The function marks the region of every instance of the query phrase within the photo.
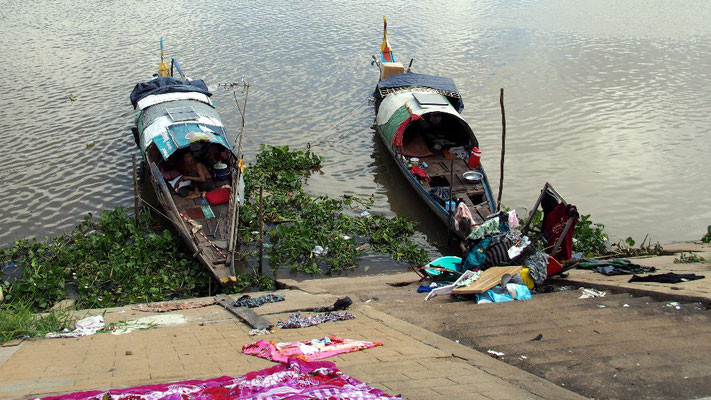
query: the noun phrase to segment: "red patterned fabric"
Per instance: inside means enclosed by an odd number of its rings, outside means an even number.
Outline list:
[[[293,358],[284,364],[279,364],[267,369],[248,373],[240,377],[236,378],[226,376],[209,380],[194,380],[172,383],[142,386],[134,388],[79,392],[66,395],[44,397],[43,400],[81,400],[100,399],[123,400],[186,400],[190,399],[213,400],[224,399],[237,400],[258,399],[281,400],[306,400],[315,399],[344,400],[349,399],[372,400],[395,400],[401,398],[392,396],[344,374],[331,362],[310,362]]]
[[[574,220],[566,234],[560,248],[556,254],[551,254],[555,259],[562,261],[570,259],[572,254],[572,240],[575,226],[577,222],[578,215],[576,207],[572,205],[567,205],[563,203],[558,203],[548,214],[544,215],[543,222],[543,236],[546,241],[546,247],[552,249],[558,239],[561,235],[569,219],[574,217]]]

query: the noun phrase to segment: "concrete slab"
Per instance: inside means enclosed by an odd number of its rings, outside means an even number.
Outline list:
[[[557,280],[562,284],[586,286],[610,290],[623,290],[664,300],[700,301],[707,305],[711,304],[711,244],[695,243],[686,243],[664,246],[665,250],[679,251],[679,253],[667,256],[628,258],[633,262],[646,266],[652,266],[658,269],[656,273],[676,272],[674,273],[705,275],[704,279],[674,284],[639,282],[628,282],[631,275],[608,276],[588,270],[571,270],[567,279]],[[699,263],[675,263],[675,259],[679,259],[682,251],[688,254],[692,250],[694,255],[704,258],[707,262]]]

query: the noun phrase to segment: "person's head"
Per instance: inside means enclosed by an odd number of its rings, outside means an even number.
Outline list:
[[[187,163],[192,163],[194,160],[194,156],[192,152],[191,151],[187,151],[189,152],[184,153],[183,157],[183,161]]]

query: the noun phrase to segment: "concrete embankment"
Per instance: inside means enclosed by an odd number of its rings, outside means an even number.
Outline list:
[[[711,351],[711,314],[705,306],[711,299],[711,278],[677,284],[626,284],[627,277],[613,279],[587,271],[573,271],[566,281],[557,282],[553,292],[536,294],[529,301],[483,305],[442,296],[426,303],[417,291],[419,277],[410,272],[360,277],[343,277],[313,280],[281,280],[285,302],[266,304],[254,310],[273,323],[287,318],[290,312],[331,305],[338,297],[351,296],[354,320],[334,322],[301,329],[280,329],[267,336],[248,336],[250,327],[217,305],[168,313],[185,317],[186,322],[118,335],[102,333],[75,339],[39,339],[0,349],[0,397],[21,398],[43,394],[124,387],[189,379],[203,379],[226,375],[235,376],[274,365],[268,361],[241,353],[241,346],[259,339],[282,341],[308,340],[334,334],[353,339],[385,341],[384,346],[330,358],[343,372],[392,394],[411,399],[437,399],[582,398],[687,398],[711,396],[711,363],[706,355]],[[637,263],[704,275],[711,267],[709,263],[673,264],[674,256],[634,259]],[[80,316],[105,313],[106,322],[113,323],[150,315],[130,307],[79,311]],[[581,299],[577,284],[584,281],[588,287],[604,285],[608,290],[605,297]],[[699,255],[711,260],[711,245],[698,246]],[[489,349],[504,353],[503,358],[495,359],[486,354]]]

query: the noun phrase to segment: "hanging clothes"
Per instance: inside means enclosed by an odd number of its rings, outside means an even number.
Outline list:
[[[558,240],[561,236],[569,220],[574,219],[564,238],[558,251],[551,255],[558,260],[561,261],[570,259],[572,254],[572,243],[574,228],[578,219],[578,213],[575,206],[559,203],[548,213],[544,213],[542,232],[546,247],[552,250]]]
[[[460,228],[460,222],[464,220],[468,221],[471,228],[476,224],[469,208],[464,202],[460,202],[457,206],[455,214],[455,220],[454,225],[457,232]]]

